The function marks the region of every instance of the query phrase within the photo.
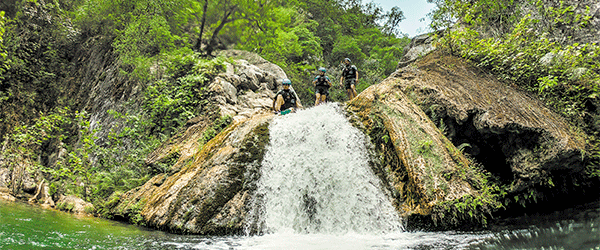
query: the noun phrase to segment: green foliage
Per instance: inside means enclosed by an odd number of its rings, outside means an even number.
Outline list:
[[[421,140],[419,141],[418,142],[418,147],[417,151],[419,154],[423,154],[430,153],[431,150],[433,145],[433,141],[429,140]]]
[[[6,20],[4,11],[0,11],[0,80],[3,80],[2,75],[5,70],[6,72],[6,67],[8,66],[5,60],[7,56],[4,45],[4,40],[3,38],[5,31]]]
[[[142,78],[148,77],[148,70],[155,56],[172,51],[178,46],[183,47],[189,46],[189,33],[185,32],[185,27],[188,27],[189,22],[195,19],[194,13],[200,10],[197,2],[192,0],[176,1],[142,0],[131,1],[119,0],[92,0],[84,3],[74,16],[75,24],[82,30],[82,34],[87,37],[100,36],[108,38],[119,57],[126,73],[132,73],[136,76]]]
[[[6,160],[6,167],[18,173],[23,173],[26,171],[35,173],[39,172],[48,178],[57,178],[62,175],[68,175],[71,173],[62,171],[60,169],[50,168],[41,164],[37,159],[49,159],[45,150],[54,149],[59,145],[68,140],[68,131],[71,125],[69,115],[69,108],[55,110],[52,114],[41,116],[33,125],[22,125],[14,128],[14,132],[7,136],[4,146],[4,150],[0,153],[0,157]],[[21,184],[21,180],[17,179],[12,185],[12,190],[18,190]],[[50,191],[56,191],[58,187],[54,186]],[[22,179],[22,176],[17,177]]]
[[[343,36],[338,40],[337,40],[331,53],[332,61],[336,61],[341,62],[345,57],[351,58],[356,61],[363,61],[366,57],[359,46],[359,41],[349,36]]]
[[[151,82],[144,93],[144,98],[142,106],[151,124],[150,130],[150,134],[161,134],[165,136],[169,136],[178,128],[188,120],[211,108],[210,103],[205,99],[208,93],[207,84],[220,72],[224,70],[224,58],[217,58],[210,60],[201,59],[194,53],[183,53],[172,55],[165,63],[167,78]]]
[[[243,21],[237,22],[231,29],[237,30],[240,35],[238,38],[240,42],[238,46],[241,49],[257,52],[265,57],[266,59],[283,67],[293,64],[316,58],[320,58],[322,54],[321,41],[314,33],[318,25],[316,21],[310,20],[306,13],[301,13],[299,9],[293,6],[287,7],[275,7],[271,10],[272,14],[270,19],[261,20],[261,27],[268,28],[262,32],[252,29],[248,29]]]
[[[60,202],[56,204],[56,209],[60,210],[61,211],[72,212],[75,206],[73,203],[67,202]]]
[[[358,2],[299,0],[285,2],[271,1],[259,7],[249,3],[240,3],[240,7],[236,10],[238,15],[248,15],[252,18],[236,18],[225,27],[222,37],[239,48],[259,53],[264,58],[281,66],[294,84],[294,88],[304,105],[314,104],[314,89],[311,83],[317,68],[324,66],[328,68],[335,87],[330,90],[329,101],[343,101],[347,97],[343,90],[337,83],[341,69],[340,60],[349,56],[359,69],[360,80],[356,90],[360,91],[379,81],[394,71],[406,45],[411,41],[406,37],[397,38],[393,33],[399,33],[391,27],[379,25],[375,20],[388,20],[390,25],[403,19],[402,12],[396,8],[393,13],[383,13],[382,9],[371,3],[364,5]],[[260,11],[261,15],[247,14],[248,10]]]
[[[461,56],[470,60],[476,65],[495,74],[499,78],[507,83],[516,85],[539,97],[555,110],[569,119],[574,126],[582,127],[589,136],[587,151],[582,157],[587,163],[585,176],[567,181],[574,184],[597,185],[600,154],[596,143],[599,130],[597,112],[586,107],[586,103],[597,101],[600,93],[600,44],[594,43],[579,44],[574,41],[572,36],[577,32],[584,32],[592,28],[589,24],[592,17],[588,7],[583,11],[575,11],[577,6],[569,5],[564,2],[530,1],[521,2],[504,0],[468,2],[437,0],[438,9],[433,16],[433,26],[439,30],[448,28],[436,41],[438,46],[447,50],[452,54]],[[540,186],[508,195],[513,188],[509,186],[497,187],[493,184],[488,184],[496,198],[507,206],[514,203],[523,206],[536,202],[545,195],[536,189],[560,192],[571,187],[558,187],[556,183],[568,183],[564,181],[556,182],[549,175]],[[531,4],[537,7],[537,16],[519,13],[521,4]],[[460,18],[462,25],[451,27]]]
[[[134,204],[129,207],[130,211],[129,215],[128,213],[129,220],[132,224],[142,226],[146,226],[145,220],[143,216],[141,215],[141,211],[145,205],[147,201],[143,199]]]
[[[457,164],[458,168],[456,172],[445,174],[445,178],[449,181],[455,176],[469,183],[477,192],[473,194],[466,195],[459,199],[441,202],[434,210],[438,212],[443,211],[437,215],[436,220],[440,220],[445,219],[444,223],[456,224],[457,223],[472,222],[479,225],[485,225],[489,222],[487,220],[492,213],[506,206],[501,202],[506,196],[506,187],[500,187],[495,181],[492,175],[488,172],[484,170],[470,158],[468,166],[461,163]],[[450,218],[443,218],[443,214],[450,215]]]
[[[16,17],[10,21],[0,16],[0,33],[4,33],[0,38],[0,90],[0,138],[23,122],[27,124],[43,113],[48,113],[64,101],[64,97],[67,87],[58,83],[65,78],[71,68],[72,64],[69,60],[74,52],[62,49],[72,47],[72,33],[65,19],[65,14],[56,4],[40,4],[36,2],[23,2]]]
[[[216,121],[215,121],[213,125],[205,130],[203,134],[203,136],[200,140],[201,145],[203,145],[212,139],[231,123],[233,120],[231,116],[225,116],[223,117],[222,117]]]
[[[532,92],[536,92],[550,105],[576,122],[580,121],[580,116],[585,110],[584,104],[587,99],[594,99],[598,97],[600,89],[600,45],[591,43],[584,44],[572,43],[560,43],[551,37],[552,27],[556,25],[568,25],[580,29],[587,26],[591,17],[588,10],[585,14],[576,14],[574,10],[575,6],[566,5],[561,1],[559,7],[544,8],[541,1],[537,2],[540,13],[544,15],[545,19],[535,19],[530,14],[522,15],[517,12],[501,12],[508,16],[504,17],[502,27],[507,30],[496,37],[487,38],[478,31],[490,21],[495,20],[496,10],[511,10],[515,8],[512,1],[479,1],[472,4],[446,2],[446,14],[459,18],[472,26],[452,29],[438,40],[438,44],[449,49],[451,53],[460,55],[473,61],[479,66],[490,70],[501,79],[517,84]],[[540,21],[551,22],[548,28],[540,29]]]

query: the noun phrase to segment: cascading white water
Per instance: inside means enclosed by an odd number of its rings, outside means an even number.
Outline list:
[[[366,138],[362,132],[352,126],[341,112],[337,104],[326,104],[275,119],[270,126],[270,142],[262,164],[261,177],[258,183],[257,197],[261,197],[260,219],[263,233],[321,233],[334,234],[357,233],[377,234],[402,231],[400,219],[386,196],[382,191],[379,180],[372,172],[369,165]]]

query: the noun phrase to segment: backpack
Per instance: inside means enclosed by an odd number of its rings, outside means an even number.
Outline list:
[[[296,95],[294,91],[290,89],[289,91],[286,91],[282,89],[275,96],[274,101],[273,99],[272,109],[275,110],[275,106],[277,98],[280,94],[282,95],[284,100],[284,104],[282,105],[281,110],[285,110],[291,107],[295,107],[296,105]]]
[[[330,80],[329,79],[327,76],[323,76],[319,75],[314,79],[317,80],[316,86],[324,86],[328,87],[330,86],[326,83]]]
[[[343,74],[344,78],[348,79],[351,78],[356,78],[357,69],[355,65],[349,65],[351,66],[346,66],[343,71]]]

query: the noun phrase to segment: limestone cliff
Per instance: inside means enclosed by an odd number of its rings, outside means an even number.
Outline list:
[[[383,176],[390,184],[392,191],[395,195],[395,205],[402,215],[409,218],[408,227],[416,227],[413,217],[430,216],[431,220],[445,224],[460,223],[467,219],[478,220],[482,219],[485,211],[489,212],[491,206],[495,205],[493,200],[478,190],[483,184],[468,160],[463,155],[442,133],[420,108],[411,101],[402,91],[399,83],[402,79],[391,77],[379,84],[369,87],[348,104],[348,110],[356,116],[354,122],[368,134],[382,157]],[[479,207],[473,207],[473,212],[477,212],[470,219],[462,214],[449,219],[443,217],[450,211],[440,211],[441,207],[445,207],[445,203],[458,201],[462,199],[475,199],[485,201]]]
[[[261,114],[245,120],[234,123],[212,140],[199,149],[194,147],[190,150],[186,150],[185,145],[198,140],[198,130],[192,126],[184,135],[184,139],[176,147],[183,146],[180,156],[169,173],[158,175],[142,186],[123,195],[113,210],[114,216],[129,218],[140,216],[146,225],[173,232],[203,234],[232,234],[241,232],[248,218],[247,213],[251,195],[258,177],[257,173],[268,141],[268,125],[273,114]]]
[[[211,128],[215,122],[202,116],[189,120],[186,125],[186,130],[173,137],[147,157],[146,164],[151,167],[156,164],[171,164],[168,173],[157,175],[143,185],[122,195],[117,195],[109,206],[111,216],[173,232],[201,234],[240,234],[247,224],[250,199],[258,177],[258,170],[269,138],[268,125],[273,116],[270,112],[274,95],[280,85],[280,80],[287,77],[281,68],[252,53],[233,50],[220,52],[223,56],[233,59],[233,64],[226,62],[226,71],[218,75],[208,87],[210,94],[210,101],[215,104],[221,116],[228,116],[232,118],[232,124],[210,141],[205,141],[205,135]]]
[[[435,51],[399,69],[383,82],[368,88],[348,105],[348,109],[357,115],[357,121],[370,136],[384,159],[383,166],[391,173],[388,178],[397,193],[398,208],[413,224],[424,220],[436,222],[440,225],[454,227],[485,219],[485,213],[492,213],[502,208],[515,209],[509,205],[517,202],[523,205],[538,200],[553,200],[577,186],[577,178],[582,176],[587,160],[584,156],[586,148],[585,134],[572,126],[559,115],[546,108],[541,102],[514,88],[501,83],[492,76],[470,66],[464,60]],[[471,160],[467,160],[463,155],[469,155]],[[488,189],[498,184],[495,190]]]
[[[546,108],[541,102],[514,88],[498,81],[493,77],[470,66],[461,59],[433,52],[412,66],[400,69],[392,77],[406,79],[400,82],[402,91],[411,97],[413,101],[423,107],[438,124],[444,125],[446,134],[456,145],[466,144],[465,151],[481,161],[487,170],[500,176],[503,181],[512,184],[511,191],[519,191],[537,184],[542,184],[551,176],[553,171],[581,172],[584,166],[585,134],[572,127],[559,115]]]

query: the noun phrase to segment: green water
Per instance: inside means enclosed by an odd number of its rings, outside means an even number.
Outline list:
[[[133,248],[146,244],[143,239],[158,233],[117,222],[84,216],[77,216],[59,211],[47,210],[21,203],[9,203],[0,201],[0,249],[123,249],[123,245]]]
[[[400,232],[383,235],[362,235],[352,234],[338,235],[285,233],[256,236],[209,237],[188,235],[176,235],[142,228],[104,219],[77,216],[59,211],[47,210],[25,204],[0,201],[0,249],[118,249],[122,250],[139,249],[296,249],[408,249],[416,250],[461,249],[507,249],[600,250],[600,201],[556,212],[524,216],[503,221],[488,231],[468,232]]]

